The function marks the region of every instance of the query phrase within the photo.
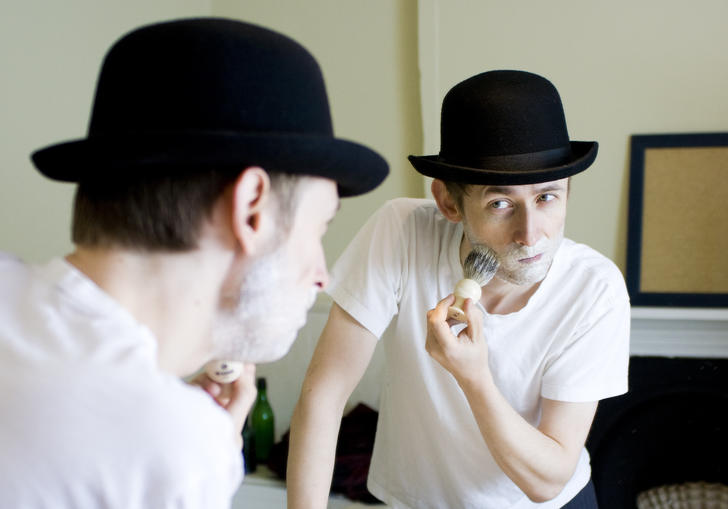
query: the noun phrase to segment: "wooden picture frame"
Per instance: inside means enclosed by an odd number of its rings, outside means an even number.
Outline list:
[[[728,133],[632,135],[631,150],[626,281],[633,306],[728,307]]]

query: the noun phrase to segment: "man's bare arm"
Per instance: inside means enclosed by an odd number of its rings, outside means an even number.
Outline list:
[[[326,509],[333,471],[337,438],[344,407],[349,397],[364,374],[376,347],[377,338],[346,312],[334,304],[307,371],[299,400],[292,416],[289,454],[287,470],[288,509]]]

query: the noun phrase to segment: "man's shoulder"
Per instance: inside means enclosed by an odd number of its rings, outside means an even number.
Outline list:
[[[23,265],[22,261],[16,256],[8,252],[0,251],[0,270],[4,270],[10,267],[19,265]]]
[[[615,297],[619,296],[626,297],[626,289],[623,274],[613,261],[595,249],[585,244],[576,242],[565,238],[562,242],[557,257],[558,262],[557,271],[559,279],[568,280],[573,285],[577,285],[581,287],[592,287],[613,292]]]
[[[31,293],[45,290],[53,286],[56,282],[68,269],[60,257],[55,257],[45,263],[29,263],[10,253],[0,251],[0,280],[4,281],[0,289],[0,298],[10,296],[16,301],[22,292]],[[33,304],[34,298],[25,304]]]
[[[564,238],[559,249],[564,261],[571,267],[577,267],[586,270],[594,269],[605,270],[609,272],[613,275],[614,271],[621,274],[615,263],[605,255],[593,248],[585,244],[577,242],[567,238]]]
[[[23,279],[29,277],[29,266],[17,257],[9,253],[0,251],[0,278],[3,282],[2,288],[8,289],[10,284],[14,282],[18,282]]]
[[[442,214],[438,208],[434,200],[421,198],[397,198],[386,201],[380,208],[376,214],[379,222],[387,222],[391,224],[395,224],[400,228],[406,231],[413,231],[425,230],[431,232],[433,228],[438,229],[446,229],[454,226],[454,223],[450,223]]]
[[[435,215],[439,212],[435,203],[433,200],[421,198],[414,198],[400,197],[388,200],[381,206],[378,212],[381,215],[393,215],[400,218],[408,217],[414,214],[425,215]]]
[[[12,325],[18,317],[25,314],[21,311],[37,305],[39,299],[36,296],[40,284],[34,270],[33,266],[8,253],[0,252],[0,291],[0,337],[4,329]]]
[[[414,198],[395,198],[387,201],[378,208],[366,222],[359,232],[359,237],[368,238],[372,236],[385,237],[390,236],[401,240],[419,231],[428,229],[429,225],[443,218],[433,200]]]

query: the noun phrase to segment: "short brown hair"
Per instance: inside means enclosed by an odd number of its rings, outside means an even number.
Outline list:
[[[198,243],[200,231],[205,219],[209,217],[215,202],[223,193],[226,187],[234,182],[240,173],[224,170],[208,170],[173,176],[152,176],[132,179],[118,178],[79,183],[76,191],[72,224],[72,239],[74,243],[91,247],[107,247],[139,249],[149,251],[161,251],[180,252],[195,249]],[[271,190],[278,204],[279,225],[285,230],[290,229],[293,211],[297,202],[294,190],[301,177],[277,172],[270,174]]]
[[[454,201],[459,211],[462,212],[463,208],[464,197],[469,194],[471,184],[463,182],[453,181],[443,181],[450,196]]]

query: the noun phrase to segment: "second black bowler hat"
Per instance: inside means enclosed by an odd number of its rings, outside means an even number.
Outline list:
[[[443,101],[441,115],[441,149],[439,155],[409,157],[410,162],[420,173],[438,179],[485,185],[517,185],[538,183],[562,179],[583,171],[591,165],[596,157],[598,145],[596,141],[570,141],[561,99],[553,83],[538,75],[522,71],[500,70],[481,73],[458,84],[449,91]]]
[[[281,34],[252,24],[221,18],[194,18],[153,24],[132,31],[112,46],[105,58],[98,80],[87,137],[47,147],[34,153],[32,159],[39,171],[52,179],[77,182],[97,179],[180,173],[215,167],[239,171],[256,164],[270,171],[325,177],[337,181],[340,196],[363,194],[380,184],[388,173],[388,165],[380,155],[365,146],[334,137],[326,90],[321,71],[313,56],[298,43]]]

